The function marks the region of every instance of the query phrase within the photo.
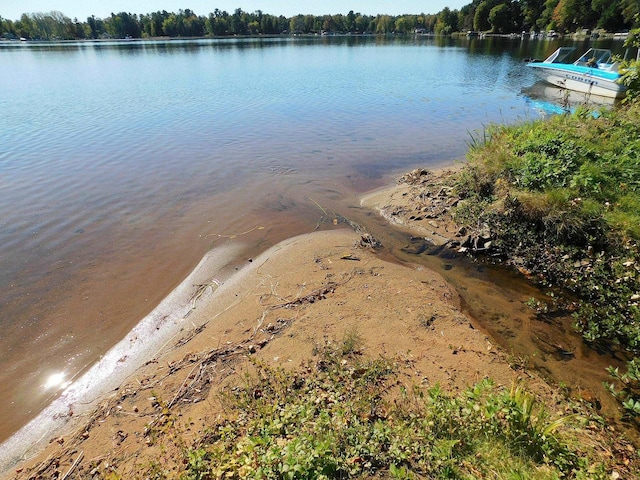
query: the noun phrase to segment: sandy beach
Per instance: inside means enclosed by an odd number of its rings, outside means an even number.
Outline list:
[[[293,369],[312,358],[317,347],[356,334],[362,341],[362,355],[391,357],[401,368],[400,381],[421,386],[437,385],[456,391],[489,376],[499,385],[509,386],[518,379],[525,379],[528,388],[552,403],[558,393],[536,375],[510,366],[509,357],[461,311],[458,295],[439,275],[420,266],[396,264],[381,260],[368,240],[336,221],[335,229],[290,238],[247,262],[243,268],[225,275],[213,274],[223,266],[199,269],[185,284],[190,287],[174,298],[173,317],[156,316],[151,328],[137,335],[151,336],[167,327],[167,331],[139,355],[118,353],[122,359],[122,372],[115,368],[106,392],[85,405],[74,404],[40,435],[38,445],[28,438],[4,451],[2,478],[102,478],[112,471],[124,478],[134,478],[150,461],[160,459],[178,473],[180,445],[153,436],[150,428],[167,407],[187,426],[182,439],[199,438],[223,407],[220,393],[242,381],[243,375],[252,371],[252,359]],[[403,195],[402,186],[376,192],[364,202],[371,208]],[[422,235],[446,239],[453,226],[424,219]],[[396,211],[395,217],[408,217],[413,213]]]

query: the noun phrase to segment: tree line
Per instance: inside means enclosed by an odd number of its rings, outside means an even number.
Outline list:
[[[176,12],[159,11],[147,14],[117,13],[105,18],[88,17],[84,22],[69,18],[60,12],[22,14],[19,20],[11,20],[0,17],[0,36],[10,39],[23,38],[27,39],[58,40],[113,38],[191,37],[214,36],[342,33],[363,34],[379,34],[425,32],[443,35],[470,30],[495,33],[554,30],[562,32],[574,32],[580,29],[603,29],[610,32],[625,30],[640,25],[640,0],[474,0],[457,11],[446,8],[435,14],[401,15],[365,15],[351,11],[345,15],[298,15],[291,17],[269,15],[259,10],[250,14],[239,8],[232,13],[217,9],[205,16],[196,14],[189,9]]]

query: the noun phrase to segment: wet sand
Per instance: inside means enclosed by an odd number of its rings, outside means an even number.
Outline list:
[[[287,238],[312,231],[323,213],[309,198],[329,209],[328,203],[341,210],[354,203],[354,190],[367,189],[380,180],[359,177],[336,181],[319,178],[311,181],[301,175],[264,176],[244,187],[203,199],[181,199],[148,216],[141,214],[138,222],[125,222],[113,231],[88,232],[74,236],[90,245],[76,250],[72,242],[66,242],[66,260],[52,263],[50,256],[43,255],[40,263],[29,266],[33,278],[14,302],[1,300],[3,333],[0,337],[0,363],[6,367],[0,371],[0,396],[7,404],[6,415],[0,415],[0,444],[37,415],[60,394],[59,385],[50,385],[50,379],[58,375],[63,383],[77,379],[119,342],[175,288],[184,280],[210,249],[237,244],[241,247],[227,260],[235,266],[242,266],[247,259]]]

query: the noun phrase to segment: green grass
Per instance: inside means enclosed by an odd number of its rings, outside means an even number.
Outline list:
[[[623,108],[600,112],[596,115],[587,110],[520,125],[490,127],[487,143],[473,145],[468,155],[469,163],[455,180],[457,190],[462,199],[455,213],[455,220],[472,231],[480,225],[494,233],[495,246],[506,262],[523,266],[545,285],[563,287],[580,299],[580,306],[575,315],[575,325],[587,342],[601,350],[622,349],[640,355],[640,310],[637,296],[640,292],[640,113],[640,101],[631,101]]]
[[[591,460],[589,452],[581,451],[578,440],[560,432],[569,424],[574,425],[582,420],[572,415],[552,418],[521,385],[505,391],[486,380],[457,395],[448,394],[438,387],[426,389],[405,385],[399,381],[396,367],[387,359],[372,360],[344,354],[340,346],[324,349],[316,362],[298,371],[290,372],[256,363],[256,375],[247,377],[244,385],[234,390],[225,400],[225,414],[192,447],[184,449],[184,479],[239,478],[317,479],[326,478],[370,478],[377,475],[386,478],[605,478],[604,466]]]

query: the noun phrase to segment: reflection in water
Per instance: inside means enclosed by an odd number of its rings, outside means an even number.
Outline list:
[[[48,376],[48,377],[43,385],[43,389],[48,390],[62,390],[70,385],[71,381],[66,379],[66,372],[57,372]]]
[[[555,86],[542,81],[539,81],[531,86],[522,89],[522,93],[529,99],[531,106],[537,110],[543,115],[550,115],[561,114],[573,111],[578,107],[584,106],[590,108],[611,108],[620,104],[621,100],[608,97],[573,91]]]

